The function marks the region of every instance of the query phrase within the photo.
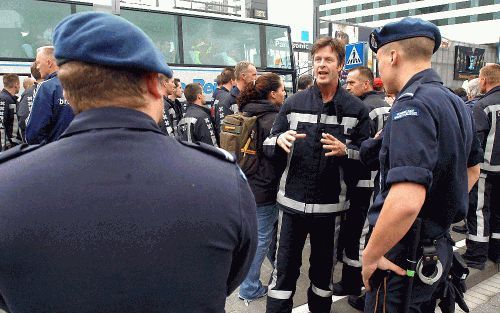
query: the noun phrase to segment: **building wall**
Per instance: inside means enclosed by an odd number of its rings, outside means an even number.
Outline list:
[[[432,60],[432,68],[436,70],[440,75],[442,79],[445,86],[449,87],[454,89],[462,86],[464,80],[454,80],[454,72],[455,50],[456,45],[462,46],[485,49],[485,63],[496,63],[496,47],[492,45],[478,45],[461,42],[450,41],[448,48],[442,47],[433,55]]]

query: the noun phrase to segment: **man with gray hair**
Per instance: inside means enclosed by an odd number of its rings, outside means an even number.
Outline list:
[[[468,106],[472,108],[476,102],[477,102],[481,95],[481,93],[479,83],[479,78],[475,78],[475,79],[470,80],[465,89],[467,93],[467,96],[468,100],[466,103]]]
[[[59,78],[57,76],[57,72],[59,68],[54,57],[54,47],[50,46],[45,46],[37,49],[36,64],[41,76],[45,80],[39,86],[34,97],[32,110],[28,119],[26,129],[26,139],[27,143],[32,144],[49,143],[57,140],[67,127],[74,117],[74,113],[68,103],[64,98],[63,91]]]
[[[255,81],[257,78],[257,71],[255,66],[251,63],[247,61],[240,61],[235,67],[234,73],[236,78],[236,84],[225,97],[221,99],[216,106],[216,125],[217,129],[220,129],[220,125],[226,115],[232,114],[238,112],[237,100],[236,100],[240,93],[246,86],[248,84]]]

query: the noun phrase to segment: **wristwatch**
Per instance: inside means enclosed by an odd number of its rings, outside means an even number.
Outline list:
[[[345,154],[347,157],[348,153],[348,149],[346,145],[345,147]]]

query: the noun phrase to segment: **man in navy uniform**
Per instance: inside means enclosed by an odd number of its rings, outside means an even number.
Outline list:
[[[452,247],[449,230],[451,224],[464,218],[467,211],[468,193],[479,177],[479,163],[482,158],[482,152],[475,134],[472,116],[461,99],[445,88],[436,72],[431,67],[431,58],[433,53],[438,50],[441,40],[439,29],[433,24],[416,18],[405,18],[400,21],[391,23],[373,31],[370,40],[370,47],[377,55],[381,77],[388,93],[398,94],[384,132],[380,154],[381,189],[368,214],[369,222],[375,227],[362,256],[362,278],[367,291],[365,312],[385,309],[389,312],[403,312],[405,306],[409,306],[411,312],[434,312],[439,291],[443,286],[452,262]],[[411,269],[408,259],[418,261],[417,269],[418,277],[411,278],[414,272],[403,269]],[[436,275],[426,278],[429,274],[419,270],[420,265],[435,271]],[[420,220],[421,231],[417,231]],[[410,292],[409,301],[405,300]]]
[[[158,73],[172,78],[172,72],[151,40],[139,28],[119,17],[104,13],[88,12],[69,16],[57,25],[54,32],[55,55],[60,65],[59,75],[65,94],[76,114],[75,118],[58,141],[42,146],[21,145],[3,154],[0,166],[1,223],[0,249],[3,253],[0,264],[0,292],[11,312],[224,312],[225,299],[243,280],[254,256],[257,240],[255,201],[246,180],[230,156],[211,146],[181,143],[164,135],[156,124],[162,116],[163,104]],[[224,196],[213,197],[223,189]],[[114,46],[122,49],[108,49]]]
[[[37,49],[36,64],[41,76],[45,80],[36,88],[32,109],[27,121],[26,132],[26,139],[27,143],[32,144],[48,143],[57,140],[67,127],[74,117],[73,111],[64,97],[62,87],[57,73],[58,69],[54,55],[54,47],[50,46],[47,46]]]
[[[484,150],[484,159],[481,163],[481,174],[479,180],[470,195],[470,205],[467,220],[468,236],[466,241],[467,249],[463,256],[468,266],[483,270],[488,256],[495,263],[500,263],[500,141],[500,64],[488,64],[480,70],[479,79],[480,92],[483,94],[472,108],[476,125],[478,137]]]
[[[341,259],[343,263],[342,272],[342,280],[338,283],[334,284],[333,294],[338,296],[349,295],[348,299],[348,303],[359,310],[363,310],[365,299],[364,297],[358,297],[361,293],[362,284],[361,273],[361,254],[366,244],[369,227],[366,217],[368,209],[371,203],[375,178],[378,171],[371,171],[367,168],[361,165],[359,167],[359,174],[360,178],[356,186],[352,188],[352,196],[350,202],[350,206],[345,221],[343,221],[340,234],[340,249]],[[390,106],[384,100],[384,96],[377,93],[374,89],[374,76],[372,70],[367,67],[361,66],[349,71],[346,83],[346,90],[363,101],[368,110],[370,119],[370,137],[373,138],[383,127],[390,111]]]

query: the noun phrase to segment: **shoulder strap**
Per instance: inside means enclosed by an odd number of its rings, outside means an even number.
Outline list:
[[[201,142],[195,142],[195,143],[179,140],[178,141],[183,145],[211,155],[217,158],[225,161],[230,163],[234,163],[236,162],[234,157],[228,152],[220,148],[215,147]]]

